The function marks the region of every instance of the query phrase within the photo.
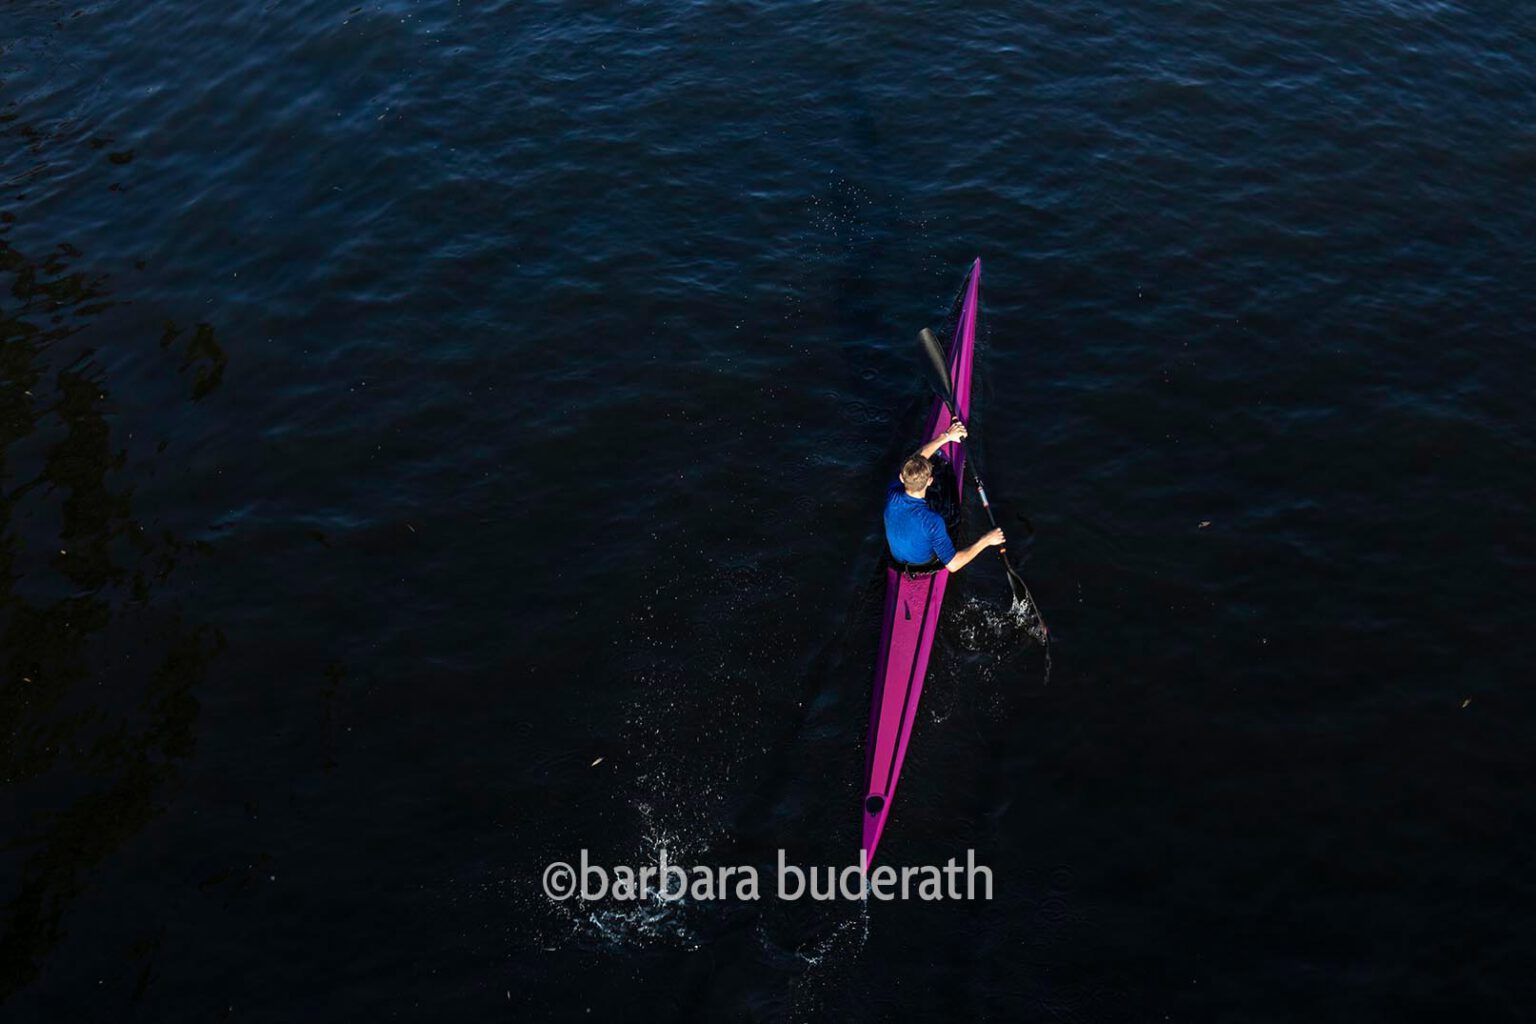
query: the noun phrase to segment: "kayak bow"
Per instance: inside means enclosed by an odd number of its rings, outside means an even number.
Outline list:
[[[863,808],[862,848],[866,864],[872,864],[890,809],[913,727],[949,577],[947,569],[926,575],[910,575],[888,567],[881,646],[875,675],[866,760],[866,795]],[[976,259],[971,269],[958,322],[947,360],[957,408],[954,412],[965,422],[969,417],[972,371],[982,261]],[[961,443],[949,443],[942,449],[954,474],[956,491],[963,508],[965,451]],[[944,400],[934,402],[923,437],[932,439],[950,419]]]

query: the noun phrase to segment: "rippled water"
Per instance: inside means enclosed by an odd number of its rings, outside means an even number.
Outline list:
[[[16,1019],[712,1019],[1520,1019],[1530,1001],[1529,797],[1531,529],[1536,22],[1521,4],[1090,3],[9,4],[0,17],[0,439],[5,848],[0,860],[0,998]],[[538,891],[543,865],[588,850],[608,865],[670,852],[705,864],[844,863],[852,851],[880,605],[878,502],[896,459],[915,444],[924,399],[910,338],[945,314],[971,257],[986,262],[974,443],[1053,634],[1052,652],[1005,638],[1006,582],[979,564],[957,582],[881,856],[934,864],[974,847],[998,879],[990,904],[554,904]]]

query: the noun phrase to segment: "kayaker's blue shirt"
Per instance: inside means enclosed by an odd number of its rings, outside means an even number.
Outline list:
[[[900,482],[890,487],[884,511],[884,520],[888,545],[893,558],[911,564],[923,564],[936,560],[946,564],[955,557],[956,552],[941,516],[928,506],[925,500],[908,496]]]

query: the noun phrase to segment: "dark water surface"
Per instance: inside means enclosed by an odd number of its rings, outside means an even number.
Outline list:
[[[0,420],[4,846],[0,858],[0,1010],[7,1020],[1525,1020],[1536,997],[1531,797],[1533,536],[1536,13],[1502,2],[522,3],[9,3],[0,9]],[[662,846],[687,864],[845,864],[853,854],[880,601],[878,503],[895,459],[915,445],[923,406],[911,336],[943,318],[972,256],[985,259],[975,444],[1057,637],[1048,683],[1039,648],[992,632],[1006,586],[984,561],[957,580],[882,856],[894,865],[940,863],[973,847],[997,880],[992,903],[557,904],[539,890],[547,862],[651,863]]]

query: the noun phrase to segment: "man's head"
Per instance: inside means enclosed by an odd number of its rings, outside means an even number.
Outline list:
[[[908,492],[915,493],[921,493],[931,484],[933,477],[932,466],[928,458],[919,455],[914,455],[906,460],[901,468],[900,477],[903,485]]]

